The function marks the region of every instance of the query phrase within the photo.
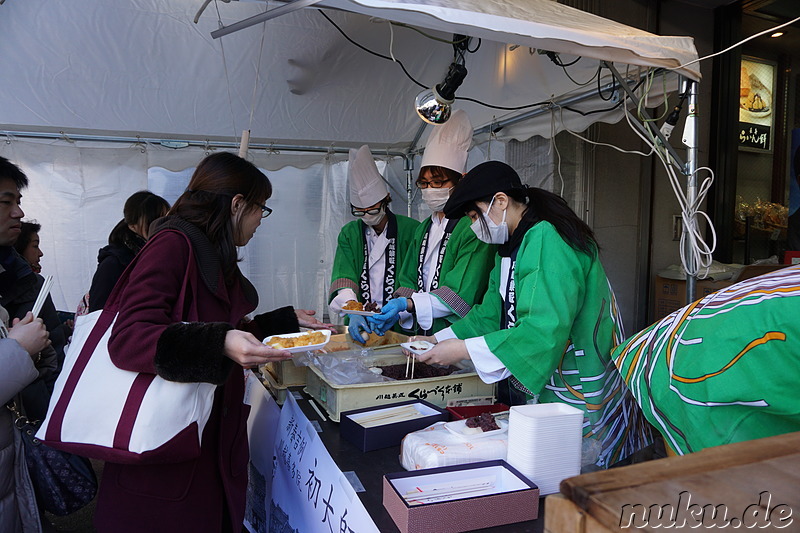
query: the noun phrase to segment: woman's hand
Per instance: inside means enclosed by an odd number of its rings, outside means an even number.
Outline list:
[[[234,361],[244,368],[250,368],[259,366],[268,362],[279,361],[292,358],[292,356],[290,352],[273,348],[264,344],[249,332],[234,329],[228,331],[226,334],[224,347],[226,356]]]
[[[299,326],[318,330],[321,329],[327,329],[336,332],[336,327],[330,323],[322,323],[314,317],[316,311],[307,309],[295,309],[295,313],[297,317]]]
[[[28,312],[23,319],[14,318],[12,327],[8,333],[8,337],[17,341],[24,350],[36,361],[40,352],[51,344],[48,333],[41,318],[34,319],[32,312]]]
[[[416,356],[417,360],[429,364],[433,363],[445,366],[457,363],[465,359],[469,359],[470,357],[464,341],[459,339],[449,339],[439,343],[428,351]],[[421,339],[430,341],[430,337],[417,337],[417,339]]]

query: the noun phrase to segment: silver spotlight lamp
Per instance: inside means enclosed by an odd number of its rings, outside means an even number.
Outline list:
[[[420,118],[426,122],[435,125],[442,124],[450,118],[452,112],[451,107],[455,100],[455,92],[462,83],[467,74],[467,70],[465,66],[454,62],[450,66],[447,74],[443,82],[435,86],[420,93],[415,100],[415,109]]]

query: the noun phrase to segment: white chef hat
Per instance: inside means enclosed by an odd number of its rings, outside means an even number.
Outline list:
[[[363,144],[358,150],[350,149],[349,154],[348,176],[350,191],[350,203],[357,208],[365,208],[373,206],[388,195],[388,188],[380,174],[368,146]]]
[[[463,110],[459,109],[454,112],[448,121],[441,125],[434,126],[433,130],[428,138],[420,166],[439,166],[453,170],[461,174],[466,173],[467,153],[471,146],[473,133],[473,127],[467,115]]]

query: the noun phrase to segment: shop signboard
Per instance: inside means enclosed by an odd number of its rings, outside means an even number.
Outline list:
[[[269,531],[313,533],[380,533],[350,483],[328,452],[308,418],[303,414],[292,395],[288,395],[282,408],[273,450],[271,502],[269,512]]]
[[[776,69],[776,63],[750,57],[743,56],[741,63],[740,81],[739,130],[739,148],[745,150],[767,152],[771,152],[773,143],[774,113],[774,96]]]
[[[247,388],[245,398],[251,409],[248,425],[251,457],[245,527],[251,533],[379,533],[378,529],[346,476],[339,468],[325,447],[315,428],[301,410],[292,394],[288,394],[282,408],[277,405],[252,372],[248,372]]]

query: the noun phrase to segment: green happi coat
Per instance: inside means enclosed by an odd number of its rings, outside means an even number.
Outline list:
[[[708,447],[800,431],[800,402],[796,397],[800,375],[800,266],[794,266],[740,282],[686,306],[640,332],[615,349],[613,356],[621,374],[635,396],[648,420],[661,432],[667,445],[679,454],[694,452]]]
[[[435,332],[447,327],[467,314],[474,304],[480,301],[486,291],[489,273],[492,267],[497,246],[482,243],[471,229],[469,219],[465,217],[453,222],[455,226],[449,238],[442,258],[437,287],[428,292],[441,300],[453,313],[434,320],[431,330]],[[400,275],[399,284],[396,296],[410,297],[415,292],[426,291],[419,283],[420,254],[424,238],[432,223],[429,216],[416,230],[408,258]],[[417,333],[419,328],[416,326],[406,333]]]
[[[622,336],[614,297],[599,259],[572,248],[549,222],[539,221],[525,233],[517,252],[513,275],[516,319],[508,329],[499,329],[503,323],[505,291],[501,294],[502,257],[497,256],[485,298],[466,317],[452,326],[453,333],[461,339],[483,336],[489,349],[528,390],[539,395],[539,403],[562,402],[585,411],[584,436],[598,439],[603,446],[597,465],[607,467],[649,444],[652,436],[638,408],[611,360],[610,353]]]
[[[359,219],[346,224],[339,233],[337,249],[335,255],[328,299],[329,303],[340,289],[351,288],[357,296],[359,302],[365,303],[360,286],[360,281],[364,265],[364,232],[365,224]],[[416,230],[421,223],[406,216],[398,215],[390,212],[389,216],[395,218],[397,226],[396,261],[395,282],[391,288],[393,292],[398,286],[398,273],[402,271],[406,263],[415,261],[415,257],[412,248],[412,244]],[[371,290],[371,299],[380,305],[384,304],[384,295],[376,294]],[[391,220],[384,231],[388,231]]]

